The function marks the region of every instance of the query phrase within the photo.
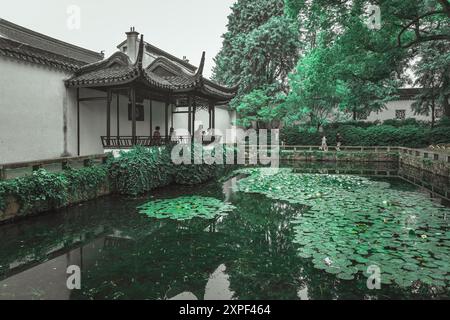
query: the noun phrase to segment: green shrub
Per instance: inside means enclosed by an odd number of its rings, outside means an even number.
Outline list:
[[[108,174],[107,166],[102,165],[98,166],[94,166],[86,167],[78,169],[69,168],[64,171],[64,175],[68,183],[67,187],[69,196],[75,197],[79,200],[92,198],[96,196],[99,190],[102,186],[106,186],[107,182]]]
[[[3,210],[6,204],[5,198],[9,195],[17,199],[21,207],[21,212],[34,212],[46,209],[58,208],[66,204],[68,196],[67,191],[68,182],[65,176],[61,174],[47,172],[46,170],[41,169],[33,172],[31,175],[1,182],[0,193],[0,208]]]
[[[215,177],[217,173],[217,165],[208,165],[206,164],[196,165],[183,165],[177,166],[176,172],[174,177],[176,184],[187,185],[193,185],[203,183]]]
[[[342,135],[344,141],[344,145],[355,146],[399,146],[415,148],[421,148],[426,147],[431,144],[446,143],[450,143],[450,126],[440,124],[433,129],[415,120],[407,120],[403,121],[391,120],[387,121],[382,125],[369,125],[365,127],[352,122],[348,123],[334,124],[324,127],[324,133],[327,137],[328,145],[336,145],[335,137],[338,132]],[[282,130],[280,139],[288,145],[320,145],[321,141],[322,133],[317,131],[312,132],[308,128],[292,127],[287,127]]]
[[[108,164],[111,183],[114,190],[119,193],[133,196],[147,192],[159,187],[169,185],[173,180],[173,167],[169,151],[165,148],[145,148],[139,147],[127,152],[122,152],[119,158],[109,160]]]

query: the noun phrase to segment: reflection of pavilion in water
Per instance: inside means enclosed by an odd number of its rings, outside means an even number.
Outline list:
[[[8,270],[0,282],[0,300],[70,300],[74,291],[67,289],[66,282],[68,277],[67,268],[72,265],[79,266],[81,270],[81,283],[83,287],[83,274],[98,263],[98,259],[103,251],[129,247],[135,244],[135,240],[123,234],[120,230],[116,230],[106,235],[103,228],[99,228],[95,232],[97,239],[84,245],[76,247],[85,240],[83,235],[73,239],[72,246],[62,243],[51,248],[45,255],[48,260],[43,263],[31,255],[10,263]],[[204,287],[204,296],[198,297],[211,300],[231,300],[234,293],[230,290],[230,283],[225,264],[221,264],[210,275]],[[193,293],[187,291],[172,297],[165,297],[168,299],[197,300],[197,296]],[[205,228],[205,232],[215,232],[215,226],[222,219],[218,218]]]
[[[142,299],[272,299],[276,298],[293,299],[314,296],[314,290],[308,285],[324,278],[310,278],[296,255],[296,247],[291,239],[292,226],[289,222],[299,209],[285,203],[275,202],[264,197],[233,192],[233,186],[237,179],[232,179],[217,193],[223,193],[226,200],[239,206],[235,213],[212,220],[201,220],[180,222],[168,221],[157,223],[147,220],[127,223],[128,217],[118,219],[105,214],[106,221],[89,216],[89,237],[79,236],[80,230],[88,229],[78,224],[70,241],[57,247],[52,244],[61,242],[60,237],[51,238],[49,247],[56,247],[50,250],[40,244],[38,250],[43,252],[34,259],[30,253],[34,253],[37,246],[16,255],[9,260],[21,260],[12,264],[9,272],[4,273],[7,278],[0,282],[0,299],[100,299],[111,298],[111,292],[125,292],[124,297]],[[69,291],[66,287],[68,265],[78,265],[82,268],[81,279],[82,290]],[[107,225],[110,220],[113,226],[97,230],[93,237],[93,230],[99,225]],[[89,293],[90,289],[98,290],[92,297]],[[125,230],[124,234],[116,230]],[[46,222],[43,227],[50,227]],[[29,259],[21,258],[30,255]]]
[[[14,262],[10,263],[9,269],[6,273],[6,278],[0,281],[0,299],[15,299],[13,300],[30,299],[61,300],[70,299],[72,291],[67,288],[66,283],[68,275],[67,268],[72,265],[79,266],[82,272],[95,264],[99,253],[103,250],[109,247],[121,245],[132,240],[131,238],[122,236],[120,231],[115,231],[111,234],[105,236],[104,228],[100,227],[94,232],[99,238],[87,244],[77,247],[81,243],[84,241],[84,235],[74,239],[72,245],[67,246],[64,242],[55,246],[47,252],[46,257],[48,260],[42,263],[34,257],[30,255]]]

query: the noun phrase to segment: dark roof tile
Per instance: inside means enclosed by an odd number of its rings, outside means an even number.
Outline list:
[[[70,71],[75,71],[87,63],[68,57],[50,52],[8,39],[0,37],[0,55],[1,55],[33,63],[46,65],[52,67]]]

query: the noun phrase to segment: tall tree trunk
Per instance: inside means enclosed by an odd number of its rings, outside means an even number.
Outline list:
[[[353,111],[353,120],[356,121],[357,121],[357,112],[355,111]]]
[[[433,96],[431,108],[432,116],[431,128],[434,128],[435,122],[435,99]]]
[[[448,96],[444,96],[444,100],[442,104],[442,105],[444,116],[450,118],[450,106],[449,101],[450,95],[446,95]]]

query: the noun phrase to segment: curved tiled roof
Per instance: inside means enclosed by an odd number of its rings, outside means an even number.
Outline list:
[[[200,66],[195,74],[189,74],[167,59],[159,58],[144,69],[142,65],[144,46],[143,36],[141,39],[137,60],[134,64],[120,52],[115,53],[109,58],[101,62],[92,64],[85,66],[78,71],[75,76],[65,82],[68,87],[92,87],[107,86],[130,83],[134,81],[140,81],[152,88],[156,88],[171,93],[179,93],[196,92],[212,99],[221,101],[230,100],[235,96],[238,88],[232,88],[224,87],[209,80],[204,78],[202,74],[205,61],[205,52],[203,54]],[[170,75],[160,75],[152,71],[160,66],[165,67],[170,73]]]
[[[60,56],[67,57],[83,62],[84,64],[91,63],[101,60],[104,58],[103,54],[96,52],[59,40],[50,37],[15,24],[4,19],[0,19],[0,36],[17,42],[25,44],[31,47],[40,49]]]
[[[32,63],[40,64],[73,72],[77,70],[87,63],[66,56],[54,53],[28,45],[12,40],[0,37],[0,55],[25,61]]]

